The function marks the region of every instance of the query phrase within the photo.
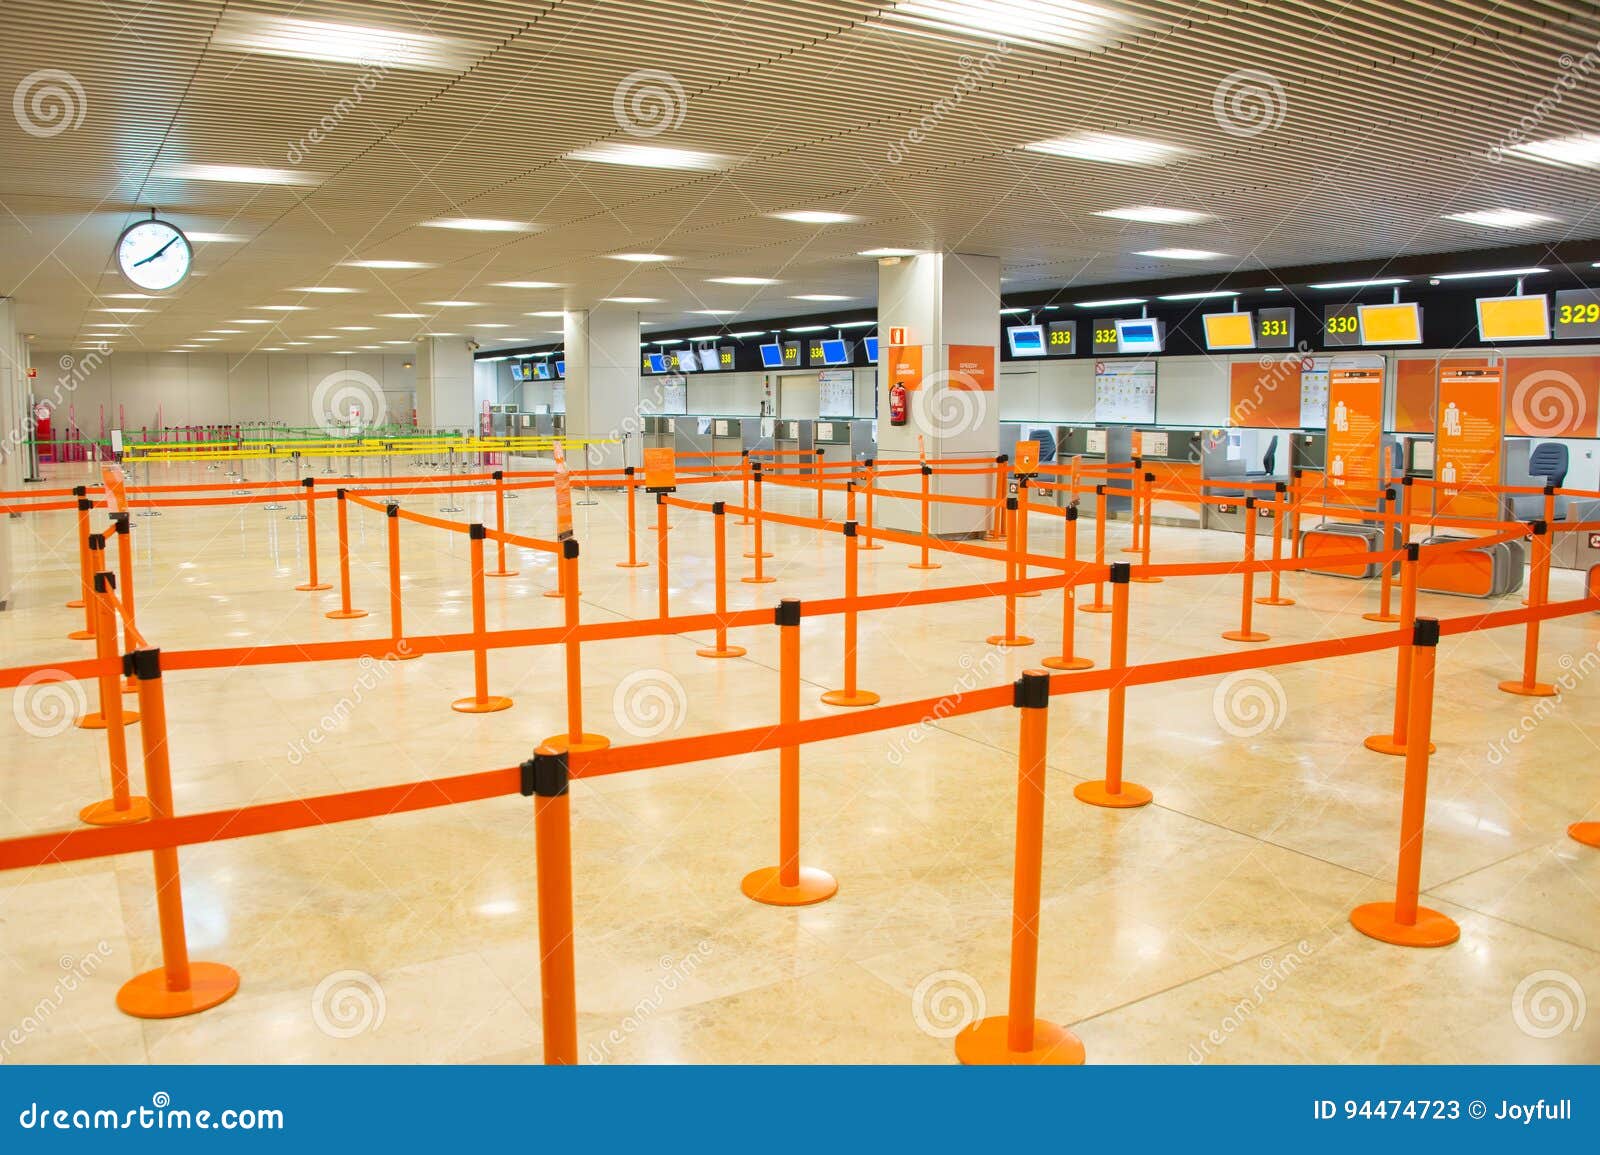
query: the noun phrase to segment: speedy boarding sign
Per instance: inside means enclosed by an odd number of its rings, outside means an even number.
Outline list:
[[[571,486],[571,481],[563,445],[557,442],[553,447],[553,455],[555,466],[554,486],[556,502],[557,524],[557,540],[565,540],[574,537]]]
[[[1040,461],[1040,446],[1036,440],[1019,440],[1015,443],[1014,458],[1014,473],[1032,475],[1038,472]]]
[[[646,448],[643,452],[643,462],[645,473],[645,486],[647,492],[673,492],[676,488],[675,461],[675,449],[668,447],[661,448]]]

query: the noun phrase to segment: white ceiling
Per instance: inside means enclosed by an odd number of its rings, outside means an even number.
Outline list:
[[[660,298],[640,311],[662,327],[712,321],[694,309],[737,309],[729,324],[825,309],[794,296],[830,292],[870,306],[878,270],[857,252],[885,245],[999,254],[1007,292],[1594,237],[1600,171],[1491,153],[1503,145],[1600,129],[1600,20],[1592,3],[1427,3],[1169,0],[902,0],[901,5],[850,0],[485,0],[382,2],[7,0],[0,8],[0,86],[21,114],[0,118],[0,292],[18,299],[22,328],[44,347],[88,342],[93,321],[127,321],[116,346],[165,350],[214,335],[209,350],[397,348],[423,330],[476,336],[486,347],[549,340],[560,319],[526,315],[621,296]],[[175,293],[147,302],[105,299],[132,290],[110,263],[116,234],[152,206],[187,230],[240,238],[196,245],[195,275]],[[277,54],[261,36],[293,34],[287,20],[362,26],[432,38],[405,59],[374,67]],[[1162,165],[1117,164],[1024,152],[1023,144],[1092,130],[1180,148]],[[574,149],[614,142],[694,149],[733,158],[725,172],[664,170],[567,160]],[[623,131],[614,97],[648,69],[682,121],[654,136]],[[1056,11],[1064,33],[1004,44],[959,24],[974,9],[991,32],[1022,9]],[[175,178],[171,169],[195,163],[292,169],[306,185],[221,183]],[[1150,204],[1210,213],[1202,224],[1144,225],[1092,215],[1099,210]],[[1441,219],[1447,213],[1504,207],[1544,213],[1551,221],[1514,231]],[[440,217],[504,218],[534,224],[532,233],[468,232],[421,226]],[[853,223],[818,226],[773,219],[770,212],[819,208],[853,214]],[[53,84],[67,95],[67,121],[51,123],[27,99]],[[425,261],[424,270],[378,271],[340,265],[368,258]],[[1136,255],[1172,246],[1222,253],[1200,263]],[[672,261],[640,267],[606,257],[631,250],[667,254]],[[707,283],[722,275],[778,278],[771,288]],[[360,290],[340,297],[296,291],[317,284]],[[557,282],[550,290],[495,287],[510,280]]]

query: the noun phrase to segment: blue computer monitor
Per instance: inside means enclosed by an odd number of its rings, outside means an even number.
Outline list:
[[[771,369],[784,368],[783,348],[779,343],[761,344],[760,349],[763,368]]]
[[[566,364],[564,359],[555,361],[555,368],[556,376],[560,378],[564,378]]]
[[[1040,324],[1009,327],[1006,331],[1011,355],[1016,358],[1031,357],[1042,357],[1046,355],[1046,347],[1043,328]]]
[[[523,366],[521,362],[512,361],[509,366],[511,378],[515,382],[522,382],[526,380]]]
[[[869,364],[874,364],[878,362],[879,340],[877,337],[867,337],[864,341],[866,352],[866,358]]]
[[[663,374],[667,372],[667,359],[665,354],[659,353],[653,353],[648,355],[649,366],[652,373]]]
[[[552,367],[548,361],[540,361],[536,365],[537,377],[540,380],[548,380],[552,378]]]
[[[1138,319],[1117,319],[1116,324],[1118,339],[1118,352],[1123,353],[1161,353],[1163,344],[1160,323],[1156,319],[1142,318]]]
[[[822,363],[826,366],[834,366],[843,365],[848,362],[848,354],[845,340],[840,339],[821,341]]]
[[[674,353],[678,363],[679,370],[683,372],[691,372],[698,371],[700,367],[697,355],[692,348],[685,348]]]

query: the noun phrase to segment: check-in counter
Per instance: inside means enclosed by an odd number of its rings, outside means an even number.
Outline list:
[[[852,421],[845,419],[817,419],[814,428],[814,446],[823,452],[825,462],[834,462],[847,461],[851,459],[851,429]]]
[[[774,442],[775,419],[768,417],[745,417],[740,419],[740,423],[742,438],[741,449],[748,453],[757,453],[772,450]]]
[[[1246,487],[1244,483],[1287,482],[1300,449],[1301,433],[1268,429],[1235,429],[1204,430],[1199,446],[1202,481],[1208,483],[1203,491],[1210,497],[1225,499],[1224,504],[1206,503],[1201,522],[1207,528],[1243,533],[1245,525],[1245,497],[1262,493],[1259,489]],[[1264,512],[1258,523],[1258,530],[1264,532],[1270,528],[1270,512]],[[1235,489],[1229,482],[1239,483]]]
[[[875,459],[877,455],[877,420],[870,418],[858,418],[849,422],[850,432],[850,453],[853,460],[859,461]]]
[[[674,426],[675,418],[666,416],[645,416],[642,422],[642,446],[646,449],[675,448],[675,431]]]
[[[1144,472],[1153,475],[1152,488],[1159,496],[1152,501],[1151,515],[1155,524],[1197,527],[1203,523],[1203,503],[1198,500],[1202,493],[1201,446],[1207,431],[1189,427],[1139,428],[1140,456]]]
[[[711,459],[707,455],[713,451],[713,417],[681,416],[673,419],[674,429],[673,447],[676,453],[679,469],[700,469],[709,466]]]
[[[735,417],[713,417],[712,422],[712,434],[711,447],[713,452],[718,454],[717,463],[719,468],[732,468],[737,464],[736,457],[743,448],[743,438],[742,419]]]
[[[1072,425],[1055,427],[1053,431],[1056,450],[1054,464],[1064,465],[1076,456],[1084,467],[1101,468],[1106,460],[1104,427]],[[1097,517],[1097,504],[1091,492],[1079,495],[1080,516]],[[1071,502],[1073,496],[1065,490],[1056,491],[1057,504],[1064,507]],[[1064,476],[1052,479],[1065,482]]]
[[[775,424],[773,449],[779,453],[778,462],[785,467],[782,471],[783,475],[792,477],[811,474],[810,453],[815,447],[815,422],[807,419],[780,419]],[[796,454],[797,450],[805,453],[803,457]],[[796,463],[802,463],[800,468],[796,469]]]

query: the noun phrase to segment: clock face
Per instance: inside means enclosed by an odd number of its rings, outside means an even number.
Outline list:
[[[126,277],[141,288],[162,291],[170,289],[182,282],[189,273],[192,255],[188,240],[176,227],[163,221],[153,219],[135,223],[124,231],[118,241],[116,250],[119,266]]]

